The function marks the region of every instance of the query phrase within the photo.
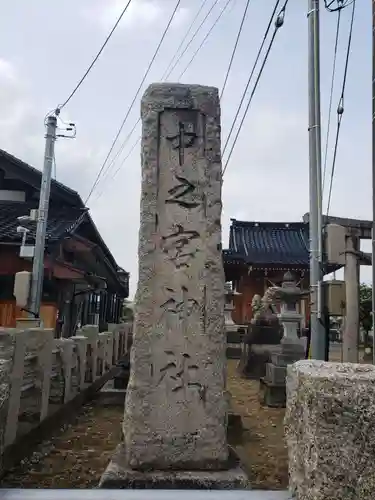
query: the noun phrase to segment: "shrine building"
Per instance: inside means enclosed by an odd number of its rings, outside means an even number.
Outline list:
[[[240,324],[248,324],[252,317],[252,300],[255,294],[262,296],[268,287],[282,284],[284,274],[288,271],[292,273],[301,289],[309,290],[309,223],[299,222],[286,223],[280,222],[248,222],[231,219],[229,242],[229,248],[223,251],[224,265],[226,280],[232,282],[233,287],[240,295],[235,296],[232,316],[235,323]],[[302,328],[309,318],[309,298],[305,297],[299,304],[299,312],[303,315]]]

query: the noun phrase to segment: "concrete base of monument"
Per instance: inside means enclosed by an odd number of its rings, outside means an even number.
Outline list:
[[[102,476],[99,484],[99,488],[108,489],[195,489],[206,490],[213,489],[217,490],[240,489],[250,489],[248,477],[241,467],[238,457],[233,454],[230,459],[230,467],[226,470],[201,470],[163,470],[141,471],[134,470],[127,466],[125,458],[125,451],[123,443],[118,446],[113,457],[106,470]]]

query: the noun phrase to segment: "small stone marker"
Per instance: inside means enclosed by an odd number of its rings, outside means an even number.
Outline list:
[[[290,488],[298,500],[369,500],[374,498],[375,484],[375,367],[371,365],[332,363],[305,360],[288,366],[287,387],[287,404],[285,420],[285,429],[289,458]]]
[[[182,471],[216,471],[216,480],[221,480],[220,472],[229,468],[226,433],[227,401],[225,396],[226,342],[224,326],[224,275],[221,247],[221,184],[220,113],[218,90],[210,87],[166,83],[150,85],[142,100],[143,125],[141,219],[139,237],[139,278],[135,304],[134,338],[131,356],[131,372],[127,392],[123,427],[124,447],[114,458],[102,479],[103,488],[114,476],[126,478],[125,468],[136,471],[152,470],[179,471],[183,483],[194,478]],[[161,481],[153,474],[152,485]],[[213,486],[206,480],[206,487]]]

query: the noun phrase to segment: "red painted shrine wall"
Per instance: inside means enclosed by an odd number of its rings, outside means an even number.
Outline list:
[[[248,324],[253,316],[252,306],[251,305],[254,295],[257,294],[263,297],[265,291],[268,287],[272,286],[271,282],[279,284],[282,277],[280,271],[272,273],[268,272],[267,278],[264,274],[264,272],[254,273],[247,276],[242,276],[235,289],[242,294],[234,297],[234,304],[235,308],[232,314],[234,322],[238,324]],[[309,299],[307,296],[304,300],[305,320],[307,321],[310,315],[310,310]],[[302,289],[307,290],[309,286],[307,277],[304,277],[299,285]],[[303,313],[302,305],[300,305],[300,312]],[[297,280],[298,282],[301,278],[297,275]]]

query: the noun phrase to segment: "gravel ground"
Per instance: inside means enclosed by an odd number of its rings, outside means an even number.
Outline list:
[[[95,488],[121,438],[121,423],[123,415],[123,408],[105,407],[92,403],[83,407],[75,422],[55,434],[54,438],[41,444],[29,460],[12,470],[0,483],[0,487],[47,488]],[[263,408],[259,403],[258,396],[259,382],[241,379],[236,371],[237,361],[231,359],[228,363],[228,389],[232,396],[233,410],[242,416],[243,431],[237,428],[230,430],[229,439],[239,455],[250,477],[253,488],[270,489],[286,489],[288,484],[287,453],[285,445],[283,423],[284,409]],[[331,359],[340,360],[339,348],[332,353]]]
[[[95,488],[98,484],[101,475],[104,471],[117,445],[121,439],[121,424],[123,413],[122,408],[110,407],[103,407],[97,404],[89,404],[84,406],[75,423],[61,430],[49,441],[43,442],[34,453],[32,457],[6,475],[0,483],[1,488]]]
[[[107,465],[116,446],[120,442],[121,434],[122,408],[106,407],[93,403],[83,407],[75,423],[59,431],[52,439],[41,444],[29,460],[12,470],[0,483],[0,487],[47,488],[91,488],[96,487],[101,476]],[[228,388],[232,395],[234,410],[242,416],[244,432],[231,428],[230,440],[240,455],[250,473],[253,486],[265,488],[285,488],[287,480],[286,452],[283,439],[283,410],[263,409],[258,402],[258,386],[256,382],[241,379],[236,372],[237,361],[229,361]]]
[[[228,374],[227,383],[228,389],[232,396],[232,405],[235,412],[241,415],[244,432],[232,443],[241,459],[250,478],[252,488],[263,489],[286,489],[288,485],[288,476],[287,453],[284,438],[283,420],[284,416],[284,409],[275,409],[263,407],[259,404],[259,383],[256,381],[241,379],[237,373],[236,368],[238,361],[228,360]]]

